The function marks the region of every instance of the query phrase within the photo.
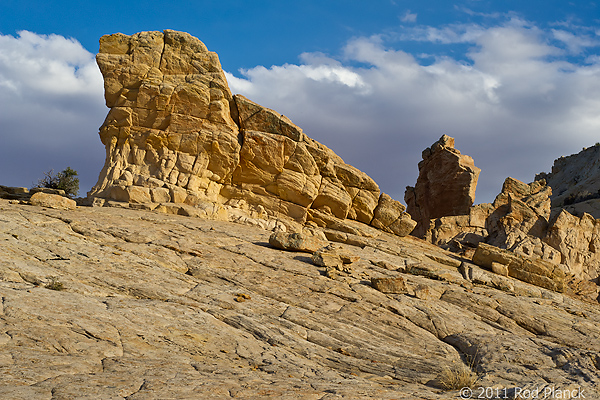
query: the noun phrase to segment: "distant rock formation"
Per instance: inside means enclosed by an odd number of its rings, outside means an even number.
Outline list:
[[[542,177],[553,179],[556,185],[559,179],[569,180],[563,171],[573,172],[576,164],[581,169],[585,169],[581,163],[590,161],[590,157],[600,157],[600,150],[585,150],[582,155],[568,157],[571,162],[556,161],[552,175],[546,174],[538,175],[536,181],[527,184],[510,177],[506,179],[501,192],[492,203],[486,203],[466,207],[467,202],[472,200],[479,169],[475,168],[470,157],[462,156],[453,148],[454,139],[444,136],[423,154],[424,160],[419,163],[419,178],[415,188],[408,188],[405,197],[409,212],[418,223],[412,234],[451,251],[460,253],[467,258],[474,257],[481,246],[492,245],[499,249],[504,249],[532,260],[538,259],[560,267],[564,271],[565,277],[560,277],[544,287],[562,287],[564,281],[574,279],[570,286],[578,286],[593,299],[597,299],[600,288],[595,285],[589,286],[590,281],[600,285],[600,221],[589,214],[573,215],[561,207],[551,208],[560,197],[555,197],[551,204],[553,190]],[[533,266],[528,274],[520,273],[524,268],[508,260],[503,268],[497,263],[497,268],[538,286],[536,261],[519,262],[526,266]],[[586,178],[588,187],[594,183],[594,172],[581,172]],[[448,197],[455,206],[442,204]],[[466,179],[471,175],[468,171],[473,171],[474,180]],[[569,186],[565,183],[561,190],[568,191]],[[465,157],[467,162],[460,162],[460,157]],[[450,177],[444,182],[444,172]],[[472,167],[463,169],[464,163]],[[444,185],[451,186],[443,192]],[[490,267],[487,261],[483,267]],[[443,159],[452,160],[445,163]]]
[[[429,227],[429,220],[446,216],[468,215],[475,198],[475,192],[478,178],[481,170],[475,166],[472,158],[462,154],[454,148],[454,138],[444,135],[429,148],[425,149],[422,154],[423,160],[418,164],[419,174],[415,187],[406,187],[405,200],[407,207],[407,211],[418,224],[412,234],[421,238]]]
[[[595,220],[590,214],[585,214],[581,217],[574,216],[563,210],[551,216],[550,207],[551,188],[542,180],[526,184],[510,177],[505,180],[502,191],[493,202],[476,205],[471,208],[468,215],[448,216],[431,220],[425,235],[426,240],[449,250],[471,257],[480,243],[489,244],[501,249],[505,249],[529,258],[535,258],[547,261],[562,268],[566,274],[580,280],[599,283],[600,267],[600,220]],[[590,297],[595,299],[598,295],[598,286]]]
[[[536,180],[544,179],[552,189],[553,193],[551,197],[553,209],[557,212],[562,208],[575,215],[582,216],[585,212],[596,218],[600,218],[600,143],[582,150],[576,154],[559,158],[555,160],[550,173],[541,173],[535,176]]]
[[[347,164],[331,150],[308,137],[286,117],[240,96],[231,94],[217,55],[209,51],[201,41],[185,33],[168,30],[162,32],[144,32],[129,36],[118,34],[102,36],[97,61],[104,78],[106,104],[110,110],[100,130],[100,137],[106,148],[106,161],[97,183],[88,194],[89,198],[103,198],[124,202],[154,205],[174,203],[198,206],[205,202],[229,205],[244,202],[271,215],[287,216],[302,224],[310,220],[320,226],[337,227],[344,231],[354,233],[359,229],[347,219],[371,225],[398,235],[407,235],[415,225],[400,203],[381,193],[377,184],[366,174]]]

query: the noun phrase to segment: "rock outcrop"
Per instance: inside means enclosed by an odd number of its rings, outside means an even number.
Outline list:
[[[559,158],[555,160],[550,173],[541,173],[535,176],[536,180],[544,179],[552,189],[553,193],[551,197],[552,207],[558,213],[562,208],[580,217],[586,212],[596,218],[600,218],[600,171],[598,167],[600,163],[600,143],[593,146],[584,149],[579,153]]]
[[[412,234],[418,237],[422,237],[429,226],[429,220],[447,216],[468,215],[475,198],[475,191],[480,170],[475,166],[472,158],[462,154],[454,148],[454,139],[444,134],[440,139],[429,148],[425,149],[422,154],[423,160],[418,164],[419,174],[415,187],[406,187],[405,200],[407,207],[407,211],[417,223],[416,227]]]
[[[600,252],[597,247],[600,242],[600,222],[587,213],[578,218],[564,210],[551,216],[550,201],[551,188],[547,186],[543,180],[525,184],[513,178],[507,178],[500,193],[492,204],[483,203],[470,208],[469,215],[450,216],[431,220],[425,235],[426,240],[449,250],[471,257],[482,243],[510,251],[527,259],[532,257],[561,267],[565,274],[579,280],[597,282],[600,272]],[[600,287],[597,286],[589,298],[597,300]]]
[[[74,210],[58,210],[0,201],[0,398],[13,400],[46,399],[251,399],[419,399],[442,400],[460,397],[458,390],[442,391],[435,381],[444,371],[458,365],[480,376],[477,386],[505,389],[509,396],[518,388],[580,390],[591,400],[600,397],[600,312],[598,306],[459,261],[453,254],[411,236],[400,237],[383,232],[379,238],[362,237],[365,247],[336,243],[356,261],[338,268],[313,265],[308,254],[276,249],[267,244],[271,231],[229,222],[113,207],[79,207]]]
[[[209,51],[201,41],[185,33],[167,30],[163,32],[144,32],[129,36],[117,34],[102,37],[97,61],[104,78],[106,103],[110,110],[100,130],[100,137],[106,148],[106,161],[97,183],[88,195],[90,199],[101,198],[124,202],[151,205],[174,203],[196,206],[205,202],[228,205],[245,201],[253,211],[259,208],[270,215],[289,217],[301,225],[311,220],[321,226],[336,226],[355,232],[343,222],[351,220],[369,225],[374,221],[377,227],[399,235],[406,235],[415,225],[400,203],[385,196],[369,176],[348,164],[327,147],[311,139],[285,116],[257,104],[240,95],[232,95],[216,54]],[[376,212],[389,218],[374,218]]]

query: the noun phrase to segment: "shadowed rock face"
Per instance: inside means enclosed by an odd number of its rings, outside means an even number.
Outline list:
[[[405,200],[407,204],[407,211],[418,224],[412,234],[419,237],[424,235],[429,225],[429,220],[446,216],[468,215],[475,198],[475,191],[479,174],[481,170],[475,166],[472,158],[462,154],[454,148],[454,139],[444,134],[440,139],[429,148],[425,149],[422,155],[423,159],[419,164],[419,175],[415,187],[406,187]]]
[[[388,217],[385,221],[375,218],[378,228],[403,236],[416,225],[405,212],[402,204],[385,196],[382,204],[379,186],[366,174],[347,164],[327,147],[309,138],[285,116],[256,104],[242,96],[231,94],[216,54],[209,51],[201,41],[185,33],[167,30],[163,32],[144,32],[129,36],[118,34],[101,37],[97,62],[104,77],[106,105],[111,109],[100,130],[100,137],[106,148],[106,162],[98,181],[88,196],[133,203],[184,203],[193,206],[207,201],[222,204],[242,199],[255,207],[261,206],[269,213],[287,216],[299,223],[312,221],[322,226],[340,225],[346,218],[371,225],[377,208],[379,214]]]

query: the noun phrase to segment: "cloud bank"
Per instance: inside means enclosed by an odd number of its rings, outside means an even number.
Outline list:
[[[0,134],[2,138],[0,149],[0,185],[30,186],[43,176],[43,172],[53,169],[57,172],[70,166],[79,172],[82,190],[87,190],[94,184],[104,161],[104,150],[97,133],[107,111],[103,98],[103,81],[92,54],[85,49],[75,40],[55,35],[39,35],[26,31],[20,31],[17,37],[0,34]]]
[[[254,68],[226,74],[232,91],[287,115],[310,136],[328,145],[348,162],[370,174],[388,194],[402,201],[405,186],[415,184],[422,151],[444,134],[455,137],[457,149],[473,157],[481,172],[476,202],[491,201],[508,175],[529,182],[537,172],[549,171],[555,158],[573,153],[600,141],[600,82],[599,31],[567,24],[557,24],[546,29],[515,18],[509,18],[495,25],[460,24],[434,27],[411,23],[393,32],[349,40],[338,56],[316,53],[301,54],[299,63]],[[104,150],[97,133],[107,111],[104,104],[102,78],[92,55],[75,40],[55,35],[39,35],[23,30],[17,37],[0,35],[0,177],[0,184],[21,186],[33,184],[48,169],[61,170],[70,165],[81,173],[82,189],[88,190],[95,182],[104,160]],[[428,51],[411,54],[406,49],[416,44]]]
[[[497,26],[455,25],[440,27],[417,26],[378,36],[355,38],[348,42],[339,58],[319,54],[303,54],[298,65],[288,64],[266,68],[261,66],[227,75],[232,90],[287,115],[310,136],[328,145],[347,161],[370,174],[387,193],[402,200],[405,186],[416,182],[421,151],[445,134],[455,137],[457,149],[471,156],[482,170],[477,192],[477,202],[491,201],[500,190],[503,181],[508,175],[530,183],[538,172],[549,171],[555,158],[580,151],[582,147],[593,145],[600,138],[600,57],[586,54],[586,50],[598,48],[598,33],[551,29],[544,30],[526,22],[512,18]],[[417,57],[402,50],[402,45],[411,42],[440,46],[466,46],[467,50],[453,57],[424,53]]]

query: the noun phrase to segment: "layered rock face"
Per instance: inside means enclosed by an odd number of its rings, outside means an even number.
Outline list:
[[[434,157],[450,159],[453,152],[453,138],[445,137],[423,152],[424,160],[419,164],[420,176],[415,188],[407,188],[406,197],[408,210],[419,223],[412,234],[444,248],[473,258],[481,243],[510,251],[525,258],[517,263],[510,261],[511,267],[503,268],[497,263],[498,271],[504,271],[534,284],[540,284],[539,271],[547,269],[542,262],[560,266],[566,277],[562,278],[554,274],[540,274],[554,280],[552,284],[546,283],[544,287],[562,287],[565,279],[575,279],[592,300],[598,297],[599,288],[595,285],[589,286],[589,281],[599,284],[600,268],[600,221],[585,212],[580,216],[573,215],[561,208],[551,208],[552,189],[539,174],[534,182],[527,184],[510,177],[506,179],[501,192],[492,203],[485,203],[467,207],[458,207],[458,200],[453,211],[449,206],[441,217],[426,219],[426,215],[436,215],[430,209],[419,205],[417,193],[425,193],[425,188],[430,188],[434,182],[443,181],[440,171],[449,171],[449,167],[444,168]],[[457,186],[462,185],[462,190],[456,189],[454,193],[471,193],[475,191],[476,175],[474,180],[448,180]],[[459,170],[459,155],[454,155],[454,172]],[[561,176],[555,162],[554,178]],[[475,197],[463,196],[463,205]],[[584,150],[587,161],[594,151]],[[588,184],[593,181],[591,172],[581,172],[589,175]],[[480,264],[488,269],[492,267],[488,261]],[[445,200],[444,195],[440,193],[438,200]],[[568,167],[562,167],[572,172],[572,166]],[[430,196],[434,196],[435,190],[430,190]],[[449,172],[450,178],[457,175]],[[540,260],[532,264],[531,259]],[[469,175],[463,171],[463,177]]]
[[[482,242],[526,257],[545,261],[561,267],[566,274],[580,280],[597,282],[600,271],[600,254],[598,250],[600,242],[600,221],[587,214],[577,217],[564,210],[551,216],[550,202],[551,188],[542,181],[537,181],[527,184],[510,177],[505,180],[502,191],[492,204],[486,203],[471,207],[469,215],[450,216],[431,220],[424,239],[445,248],[471,257]],[[594,300],[598,295],[597,286],[591,296]]]
[[[169,30],[162,32],[144,32],[129,36],[117,34],[102,37],[97,61],[105,80],[105,99],[110,111],[100,130],[100,137],[106,148],[106,162],[98,181],[88,196],[145,204],[183,203],[194,207],[208,201],[227,205],[243,201],[270,214],[287,216],[300,223],[312,221],[321,226],[344,226],[342,230],[353,231],[343,220],[350,219],[400,235],[409,233],[415,225],[400,203],[381,193],[377,184],[366,174],[347,164],[327,147],[309,138],[286,117],[240,96],[231,94],[216,54],[208,51],[204,43],[188,34]]]
[[[550,173],[541,173],[536,176],[536,180],[544,179],[553,190],[552,201],[552,207],[564,209],[575,215],[582,216],[585,212],[596,218],[600,218],[600,173],[598,167],[600,163],[600,143],[582,150],[576,154],[565,157],[561,157],[555,160]]]
[[[422,154],[423,160],[418,164],[419,174],[415,187],[406,187],[405,201],[407,205],[407,211],[418,224],[412,234],[419,237],[424,235],[429,225],[429,220],[446,216],[468,215],[475,198],[475,191],[480,169],[475,166],[472,158],[462,154],[454,148],[454,139],[444,134],[440,139],[429,148],[425,149]]]

